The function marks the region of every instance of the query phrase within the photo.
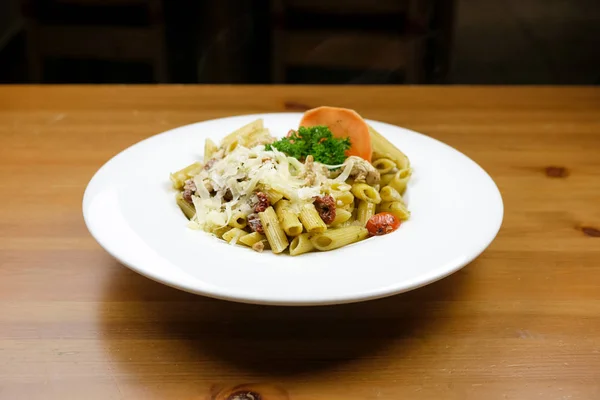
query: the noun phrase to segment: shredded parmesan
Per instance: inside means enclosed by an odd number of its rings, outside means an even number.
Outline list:
[[[353,166],[354,168],[354,162],[348,158],[343,171],[339,176],[334,179],[335,182],[344,182],[347,180],[351,173]]]
[[[196,194],[192,199],[197,212],[193,222],[201,228],[225,226],[229,223],[233,215],[240,212],[246,215],[250,214],[256,201],[256,192],[274,190],[280,193],[292,203],[304,204],[325,191],[326,187],[333,182],[327,175],[327,169],[332,167],[316,163],[310,167],[275,149],[266,152],[264,144],[249,148],[239,145],[222,159],[215,161],[208,170],[204,170],[193,179],[198,189]],[[315,176],[311,183],[307,181],[306,176],[309,171]],[[345,167],[342,175],[348,176],[352,166]],[[335,181],[341,180],[339,176]]]

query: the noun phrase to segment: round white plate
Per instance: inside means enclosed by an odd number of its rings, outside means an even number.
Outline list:
[[[197,294],[241,302],[284,305],[315,305],[354,302],[387,296],[417,288],[443,278],[469,263],[491,243],[500,228],[503,216],[503,202],[495,183],[481,167],[460,152],[430,137],[395,126],[373,121],[367,122],[409,156],[414,172],[405,196],[412,217],[392,234],[373,238],[333,251],[295,256],[257,253],[249,249],[230,245],[203,232],[187,229],[187,220],[176,204],[168,174],[200,159],[207,136],[217,142],[227,134],[260,116],[273,134],[279,137],[298,125],[302,115],[298,112],[240,116],[202,122],[178,128],[152,137],[130,147],[107,162],[90,181],[83,198],[83,214],[90,233],[107,252],[136,272],[167,285]]]

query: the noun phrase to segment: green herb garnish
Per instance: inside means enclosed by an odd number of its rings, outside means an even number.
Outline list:
[[[342,139],[334,138],[332,133],[327,126],[317,126],[313,127],[300,127],[297,131],[293,131],[289,137],[285,137],[271,144],[265,146],[266,151],[274,148],[290,156],[303,161],[309,155],[313,155],[314,161],[329,165],[335,165],[342,164],[346,158],[345,153],[351,146],[350,139],[346,138]]]

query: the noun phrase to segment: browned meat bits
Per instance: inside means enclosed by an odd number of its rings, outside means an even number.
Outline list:
[[[265,193],[261,192],[257,192],[258,201],[254,207],[254,212],[256,213],[263,212],[271,205],[267,195]]]
[[[331,224],[336,216],[336,210],[335,201],[333,197],[329,195],[319,196],[314,197],[314,205],[321,218],[325,224]]]

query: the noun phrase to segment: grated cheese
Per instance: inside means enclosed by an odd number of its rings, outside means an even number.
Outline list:
[[[197,211],[193,221],[199,227],[203,229],[223,227],[229,223],[233,215],[240,212],[246,215],[252,213],[257,191],[275,190],[279,192],[293,204],[304,204],[326,191],[326,186],[333,182],[326,174],[327,169],[317,163],[311,171],[316,177],[309,186],[306,177],[308,167],[299,161],[275,149],[266,152],[264,144],[250,148],[239,146],[221,159],[215,162],[208,171],[203,171],[193,179],[198,189],[192,200]],[[342,175],[348,175],[352,166],[346,166]],[[230,196],[229,201],[223,201],[226,196]]]

